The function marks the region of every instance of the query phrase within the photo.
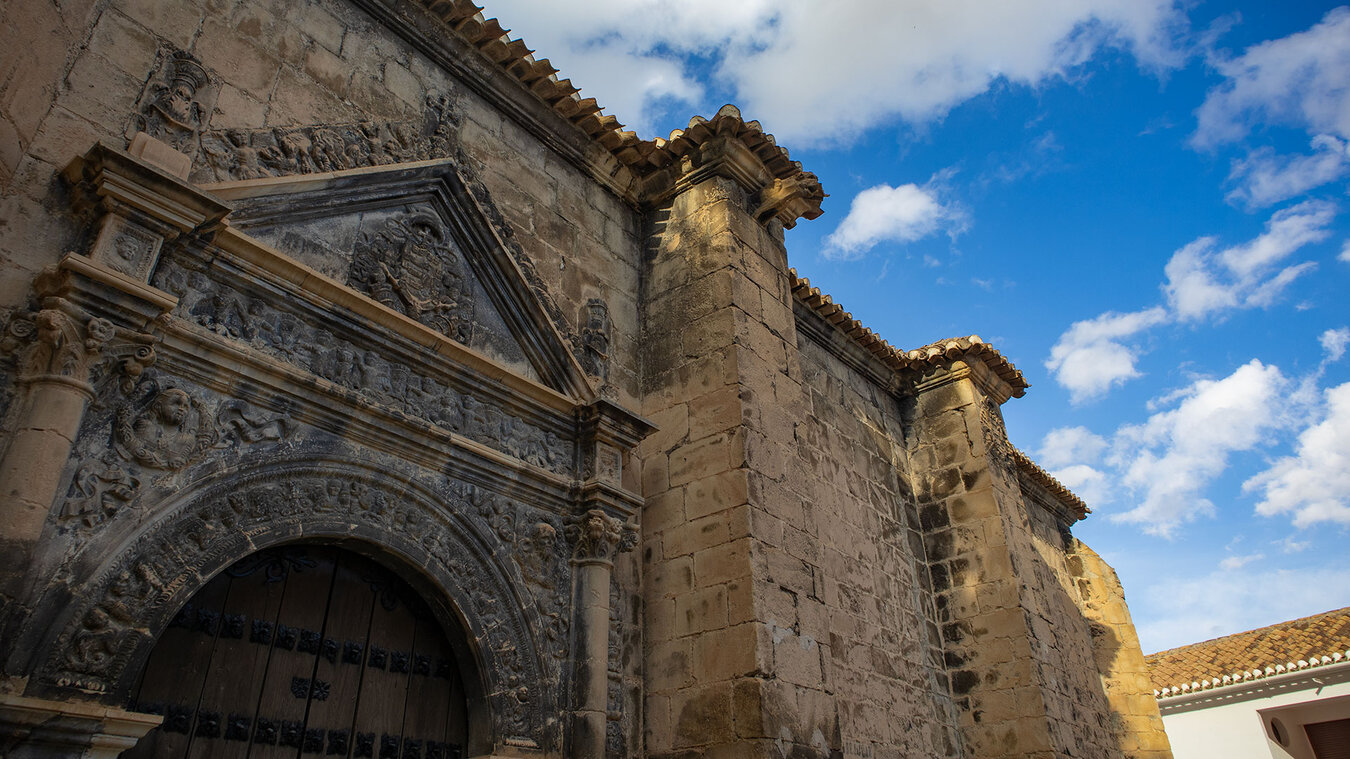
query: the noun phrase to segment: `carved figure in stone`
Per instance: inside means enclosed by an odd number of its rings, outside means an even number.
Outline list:
[[[217,180],[244,179],[260,176],[278,176],[347,169],[445,157],[452,154],[458,115],[448,97],[428,96],[423,119],[406,122],[360,122],[354,124],[249,130],[218,130],[200,134],[206,164],[199,170]]]
[[[91,463],[81,467],[72,481],[68,499],[61,510],[60,515],[63,520],[79,520],[87,527],[93,527],[109,518],[132,501],[141,482],[117,464]]]
[[[155,393],[148,404],[137,413],[135,404],[129,404],[119,411],[114,431],[117,452],[127,459],[151,468],[173,470],[181,469],[216,443],[218,436],[216,429],[203,408],[184,391],[177,388],[170,388]]]
[[[185,153],[193,152],[192,143],[202,126],[202,108],[196,99],[198,90],[208,82],[207,72],[200,62],[184,51],[176,51],[169,56],[166,68],[167,83],[157,88],[152,98],[143,108],[139,121],[143,131]]]
[[[515,556],[524,578],[528,584],[550,592],[554,589],[553,569],[552,565],[556,559],[556,551],[557,529],[547,522],[537,522],[526,531],[518,541],[518,551]]]
[[[611,561],[619,553],[631,550],[637,540],[636,529],[599,509],[591,509],[581,516],[570,532],[574,542],[574,560],[579,561]]]
[[[611,324],[607,306],[602,299],[592,298],[586,304],[583,326],[581,332],[581,338],[584,354],[584,367],[587,373],[603,382],[608,380]]]
[[[259,442],[280,440],[286,436],[291,425],[291,420],[284,414],[265,415],[255,412],[243,401],[232,400],[223,404],[217,415],[217,424],[225,431],[223,436],[227,441],[237,444],[250,444]]]
[[[426,213],[413,213],[391,218],[375,234],[363,234],[357,243],[348,275],[348,284],[365,292],[381,303],[462,342],[467,342],[473,314],[472,293],[463,267],[441,219]]]

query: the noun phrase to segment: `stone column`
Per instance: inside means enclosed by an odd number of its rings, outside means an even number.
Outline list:
[[[614,555],[631,548],[636,541],[636,534],[619,520],[600,509],[590,509],[576,526],[576,541],[573,559],[576,587],[576,651],[574,663],[574,704],[571,737],[573,758],[578,759],[602,759],[605,755],[608,684],[607,672],[610,594]]]
[[[11,558],[7,572],[23,575],[28,565],[28,559],[44,525],[89,400],[94,396],[89,371],[100,359],[103,347],[114,337],[116,329],[110,321],[83,314],[67,300],[57,297],[43,298],[43,308],[30,315],[20,315],[11,321],[4,346],[17,354],[20,392],[15,433],[0,462],[0,518],[5,525],[0,552]],[[56,277],[54,271],[39,276],[39,292],[50,285],[41,281]]]

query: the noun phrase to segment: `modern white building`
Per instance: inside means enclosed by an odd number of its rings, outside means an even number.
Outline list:
[[[1176,759],[1350,759],[1350,606],[1326,613],[1153,654],[1146,657],[1163,721]]]

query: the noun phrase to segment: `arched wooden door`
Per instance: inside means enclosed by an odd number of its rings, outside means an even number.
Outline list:
[[[264,551],[241,560],[208,583],[176,617],[151,654],[135,697],[135,709],[164,715],[164,723],[122,756],[132,759],[351,757],[355,759],[459,759],[467,736],[466,696],[451,647],[439,624],[407,584],[368,558],[332,547],[295,545]]]

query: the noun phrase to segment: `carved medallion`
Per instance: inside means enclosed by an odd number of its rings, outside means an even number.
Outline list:
[[[462,343],[468,343],[473,319],[473,295],[468,272],[443,223],[438,217],[423,211],[390,218],[377,232],[365,234],[358,240],[348,275],[348,284],[366,293],[376,300]]]

